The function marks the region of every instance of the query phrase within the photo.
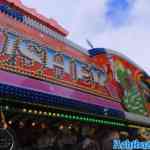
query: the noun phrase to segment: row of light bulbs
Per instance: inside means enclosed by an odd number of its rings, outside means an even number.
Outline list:
[[[12,69],[12,66],[8,65],[7,62],[4,62],[0,64],[1,66],[0,67],[4,69],[8,69],[6,70],[18,73],[18,71],[21,73],[25,74],[23,75],[28,75],[36,77],[37,75],[37,77],[42,79],[44,80],[48,79],[47,78],[44,73],[42,76],[40,76],[33,71],[31,69],[31,71],[27,69],[24,69],[21,67],[16,66],[18,67],[14,66]]]
[[[44,111],[38,110],[29,109],[23,108],[21,112],[30,114],[39,115],[51,117],[60,118],[72,121],[74,120],[75,121],[79,121],[91,123],[100,124],[108,125],[117,126],[125,127],[126,125],[123,123],[112,121],[105,120],[99,119],[94,118],[92,117],[77,115],[72,115],[63,113],[51,112]],[[5,110],[9,110],[10,108],[7,106],[4,107]]]
[[[39,123],[33,122],[32,121],[31,126],[34,127],[37,125],[39,126],[39,124],[41,128],[46,128],[45,123]],[[25,122],[21,121],[20,121],[18,125],[19,125],[20,128],[23,128],[25,126]],[[9,124],[11,126],[13,123],[12,119],[11,121],[10,119],[8,122],[8,126]],[[15,121],[14,120],[14,122],[15,122]]]
[[[125,126],[125,124],[123,123],[110,121],[106,120],[98,119],[91,117],[76,115],[71,115],[62,113],[48,112],[39,111],[30,109],[28,110],[24,108],[22,111],[25,113],[27,113],[37,115],[42,115],[51,117],[55,117],[64,119],[69,120],[73,120],[87,122],[99,124],[106,124],[116,126]]]

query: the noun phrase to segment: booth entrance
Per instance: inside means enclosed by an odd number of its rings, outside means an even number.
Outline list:
[[[5,122],[7,125],[7,130],[13,135],[14,141],[14,149],[17,150],[39,150],[37,149],[44,150],[81,150],[86,148],[92,150],[98,150],[102,147],[109,150],[112,145],[112,139],[120,139],[120,133],[127,130],[126,129],[124,122],[114,121],[110,119],[103,118],[88,114],[84,114],[75,112],[67,111],[51,108],[45,108],[28,105],[20,107],[11,107],[3,105],[3,113],[5,117]]]
[[[3,116],[0,121],[5,120],[5,124],[4,126],[9,133],[13,136],[13,146],[15,150],[49,150],[81,150],[86,148],[89,150],[98,150],[103,148],[105,150],[109,150],[112,148],[112,144],[114,139],[118,139],[122,141],[125,140],[131,140],[131,141],[135,140],[146,141],[145,137],[148,138],[148,132],[142,128],[135,128],[139,126],[130,124],[130,129],[128,123],[122,120],[116,120],[102,117],[90,114],[81,113],[77,112],[60,109],[37,106],[29,104],[19,105],[15,104],[10,106],[2,104],[1,111],[3,112]]]

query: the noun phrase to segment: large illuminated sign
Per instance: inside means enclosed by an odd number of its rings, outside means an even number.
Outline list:
[[[106,96],[110,98],[113,96],[108,92],[107,87],[109,82],[109,78],[107,75],[106,68],[100,67],[95,64],[90,64],[86,62],[81,61],[77,58],[71,57],[64,53],[53,49],[49,47],[44,47],[43,45],[31,40],[6,31],[0,31],[0,67],[1,69],[19,73],[32,77],[46,81],[51,82],[65,86],[75,88],[83,91],[92,93],[98,95]]]
[[[126,111],[136,113],[141,115],[150,116],[150,105],[149,78],[144,78],[142,71],[129,61],[125,58],[118,55],[114,53],[109,53],[109,51],[105,53],[105,49],[98,49],[102,51],[99,53],[96,49],[92,49],[91,53],[82,55],[82,52],[76,51],[76,49],[81,49],[76,46],[72,46],[71,42],[64,38],[65,34],[57,32],[48,27],[45,23],[48,23],[42,18],[38,19],[31,13],[27,11],[27,15],[22,9],[17,10],[13,5],[5,4],[7,3],[0,2],[0,13],[7,14],[6,19],[2,17],[2,27],[0,27],[0,69],[36,79],[46,82],[50,85],[52,85],[48,83],[56,84],[61,87],[69,89],[76,91],[71,93],[72,98],[77,91],[85,94],[89,94],[91,99],[95,99],[91,96],[97,96],[104,97],[107,99],[121,102],[121,103]],[[26,33],[27,37],[21,35],[28,29],[32,32],[33,30],[32,39],[28,38],[30,33]],[[12,18],[22,23],[15,24],[15,20],[13,25],[7,26],[8,22],[13,21]],[[38,37],[34,37],[40,35],[39,38],[40,41],[34,41],[34,39],[38,39]],[[60,31],[58,26],[56,24],[56,28]],[[46,43],[51,43],[48,45],[43,45]],[[80,99],[87,99],[86,98],[80,97]],[[18,27],[18,32],[11,32],[16,31]],[[7,19],[7,15],[11,21]],[[22,25],[26,23],[26,26]],[[34,33],[35,29],[37,31]],[[64,91],[62,90],[64,95]]]

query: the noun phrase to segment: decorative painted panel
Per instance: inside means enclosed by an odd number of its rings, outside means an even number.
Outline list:
[[[139,70],[133,65],[129,63],[125,60],[121,59],[116,56],[114,56],[114,71],[116,75],[116,78],[123,88],[124,90],[124,96],[122,97],[122,101],[126,110],[130,112],[136,113],[147,116],[150,115],[149,113],[150,109],[146,107],[150,101],[149,96],[146,97],[146,95],[150,95],[150,93],[147,93],[145,96],[144,93],[149,89],[147,85],[143,83],[142,79],[141,77],[145,74]]]
[[[97,63],[97,65],[102,63],[105,57],[105,63],[103,64],[107,64],[106,61],[110,64],[107,68],[110,71],[106,71],[109,82],[106,83],[106,86],[109,92],[112,96],[116,97],[118,96],[122,100],[122,104],[124,108],[126,111],[146,116],[150,116],[150,77],[142,70],[138,68],[135,64],[131,63],[131,61],[126,59],[125,57],[118,54],[109,50],[102,48],[97,48],[90,50],[89,49],[89,53]]]

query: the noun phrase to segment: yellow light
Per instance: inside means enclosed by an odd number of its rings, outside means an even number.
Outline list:
[[[28,110],[29,113],[32,113],[32,110]]]
[[[68,129],[72,129],[72,125],[71,123],[68,127]]]
[[[25,125],[24,124],[21,120],[21,122],[19,122],[20,129],[21,128]]]
[[[57,117],[61,116],[59,115],[61,114],[57,113]]]
[[[42,111],[39,111],[40,116],[42,113]]]
[[[27,112],[27,108],[26,110],[24,107],[23,112]]]
[[[132,128],[143,129],[150,130],[150,128],[140,126],[136,125],[130,125],[132,124],[128,125],[128,127]]]
[[[44,115],[47,115],[49,113],[45,112],[44,111]]]
[[[59,128],[61,130],[63,130],[64,126],[62,125],[60,125]]]
[[[39,112],[36,110],[34,110],[34,114],[37,114]]]
[[[32,126],[34,127],[35,126],[35,122],[32,122]]]
[[[128,125],[128,127],[132,128],[136,128],[140,129],[142,127],[135,125]]]
[[[11,119],[9,122],[8,120],[8,124],[10,124],[11,126],[12,122]]]
[[[56,113],[51,114],[54,116],[56,116]]]
[[[5,107],[7,111],[9,108],[8,106]]]

